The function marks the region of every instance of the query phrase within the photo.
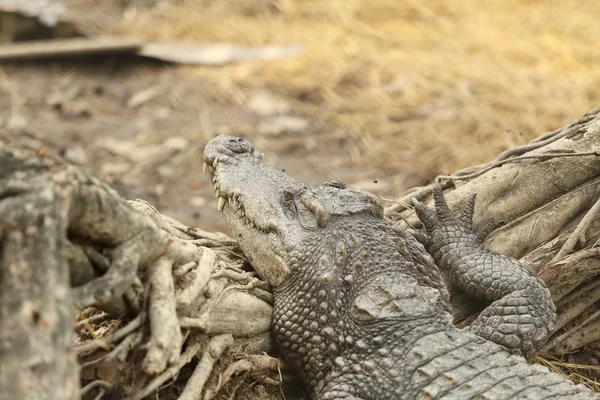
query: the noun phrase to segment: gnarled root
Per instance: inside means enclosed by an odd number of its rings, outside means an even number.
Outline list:
[[[9,149],[0,142],[0,264],[2,275],[0,282],[0,340],[3,344],[1,360],[0,397],[75,399],[80,395],[79,361],[84,399],[111,393],[138,400],[161,389],[164,384],[177,378],[184,367],[196,359],[200,360],[183,393],[183,398],[204,394],[210,377],[215,388],[226,365],[214,366],[228,348],[238,352],[248,345],[261,352],[270,348],[269,334],[272,297],[255,275],[244,271],[244,261],[234,241],[224,235],[203,232],[162,217],[153,207],[143,201],[127,202],[108,186],[78,169],[42,154]],[[79,344],[72,346],[73,314],[78,308],[80,316],[75,326]]]

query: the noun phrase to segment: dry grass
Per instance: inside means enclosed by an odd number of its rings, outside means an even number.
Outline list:
[[[592,365],[586,365],[566,362],[559,357],[550,353],[541,353],[535,356],[534,361],[539,364],[545,366],[552,371],[560,374],[577,384],[582,384],[588,387],[595,392],[600,392],[600,382],[598,382],[597,378],[600,367]]]
[[[215,80],[242,96],[250,88],[267,87],[290,98],[300,100],[308,111],[325,118],[329,128],[341,127],[359,146],[360,163],[368,159],[386,175],[421,168],[431,174],[450,173],[462,167],[488,160],[503,149],[522,143],[546,131],[564,124],[599,104],[600,96],[600,53],[598,49],[600,3],[595,0],[564,1],[544,0],[508,0],[501,2],[484,2],[473,0],[398,1],[394,0],[181,0],[162,3],[151,9],[131,9],[125,14],[124,31],[165,39],[241,43],[255,45],[301,43],[306,51],[299,56],[278,61],[247,63],[220,68],[195,68],[185,71]]]

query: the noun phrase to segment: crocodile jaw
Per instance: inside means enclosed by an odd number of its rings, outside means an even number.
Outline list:
[[[279,286],[289,278],[295,263],[289,253],[308,239],[327,234],[337,219],[362,214],[374,216],[383,220],[383,208],[374,195],[358,190],[345,188],[338,183],[321,186],[307,185],[287,175],[263,161],[260,154],[249,142],[233,136],[221,135],[211,140],[206,146],[204,153],[205,170],[210,173],[217,200],[217,209],[223,213],[224,219],[252,265],[263,279],[275,287]]]
[[[223,215],[225,221],[252,265],[262,278],[266,280],[274,287],[281,285],[289,276],[290,268],[285,260],[290,250],[289,246],[299,241],[304,232],[291,215],[293,204],[286,204],[284,192],[295,193],[304,189],[304,185],[264,162],[260,154],[247,142],[236,137],[222,135],[212,140],[207,144],[204,155],[204,170],[209,173],[217,199],[217,208]]]

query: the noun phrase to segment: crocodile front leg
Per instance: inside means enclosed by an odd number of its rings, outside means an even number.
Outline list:
[[[418,216],[426,229],[416,232],[415,236],[425,247],[432,256],[439,268],[448,272],[452,280],[464,291],[476,298],[492,302],[467,329],[486,339],[504,346],[511,352],[529,357],[547,341],[553,329],[556,317],[555,306],[545,285],[531,269],[514,259],[486,250],[483,246],[483,242],[489,230],[475,231],[472,225],[472,219],[476,196],[472,196],[465,209],[460,215],[455,215],[449,208],[445,200],[437,178],[434,189],[435,210],[413,199],[413,203]]]

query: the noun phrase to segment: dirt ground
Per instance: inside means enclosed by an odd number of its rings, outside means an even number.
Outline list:
[[[533,1],[515,2],[517,21],[510,19],[514,9],[465,1],[420,3],[309,1],[200,1],[108,0],[100,3],[87,0],[67,0],[67,16],[90,34],[116,34],[165,40],[236,43],[244,45],[299,44],[305,47],[301,55],[278,60],[245,62],[219,67],[181,67],[135,58],[114,57],[4,65],[0,77],[0,121],[3,135],[16,144],[47,148],[113,184],[126,198],[142,198],[157,206],[161,212],[208,230],[224,230],[207,179],[201,175],[201,155],[205,142],[218,133],[238,134],[253,141],[276,166],[311,184],[334,178],[390,199],[443,173],[488,160],[504,149],[524,142],[571,120],[596,105],[599,97],[600,61],[591,34],[599,29],[590,15],[599,9],[595,2],[546,3]]]

